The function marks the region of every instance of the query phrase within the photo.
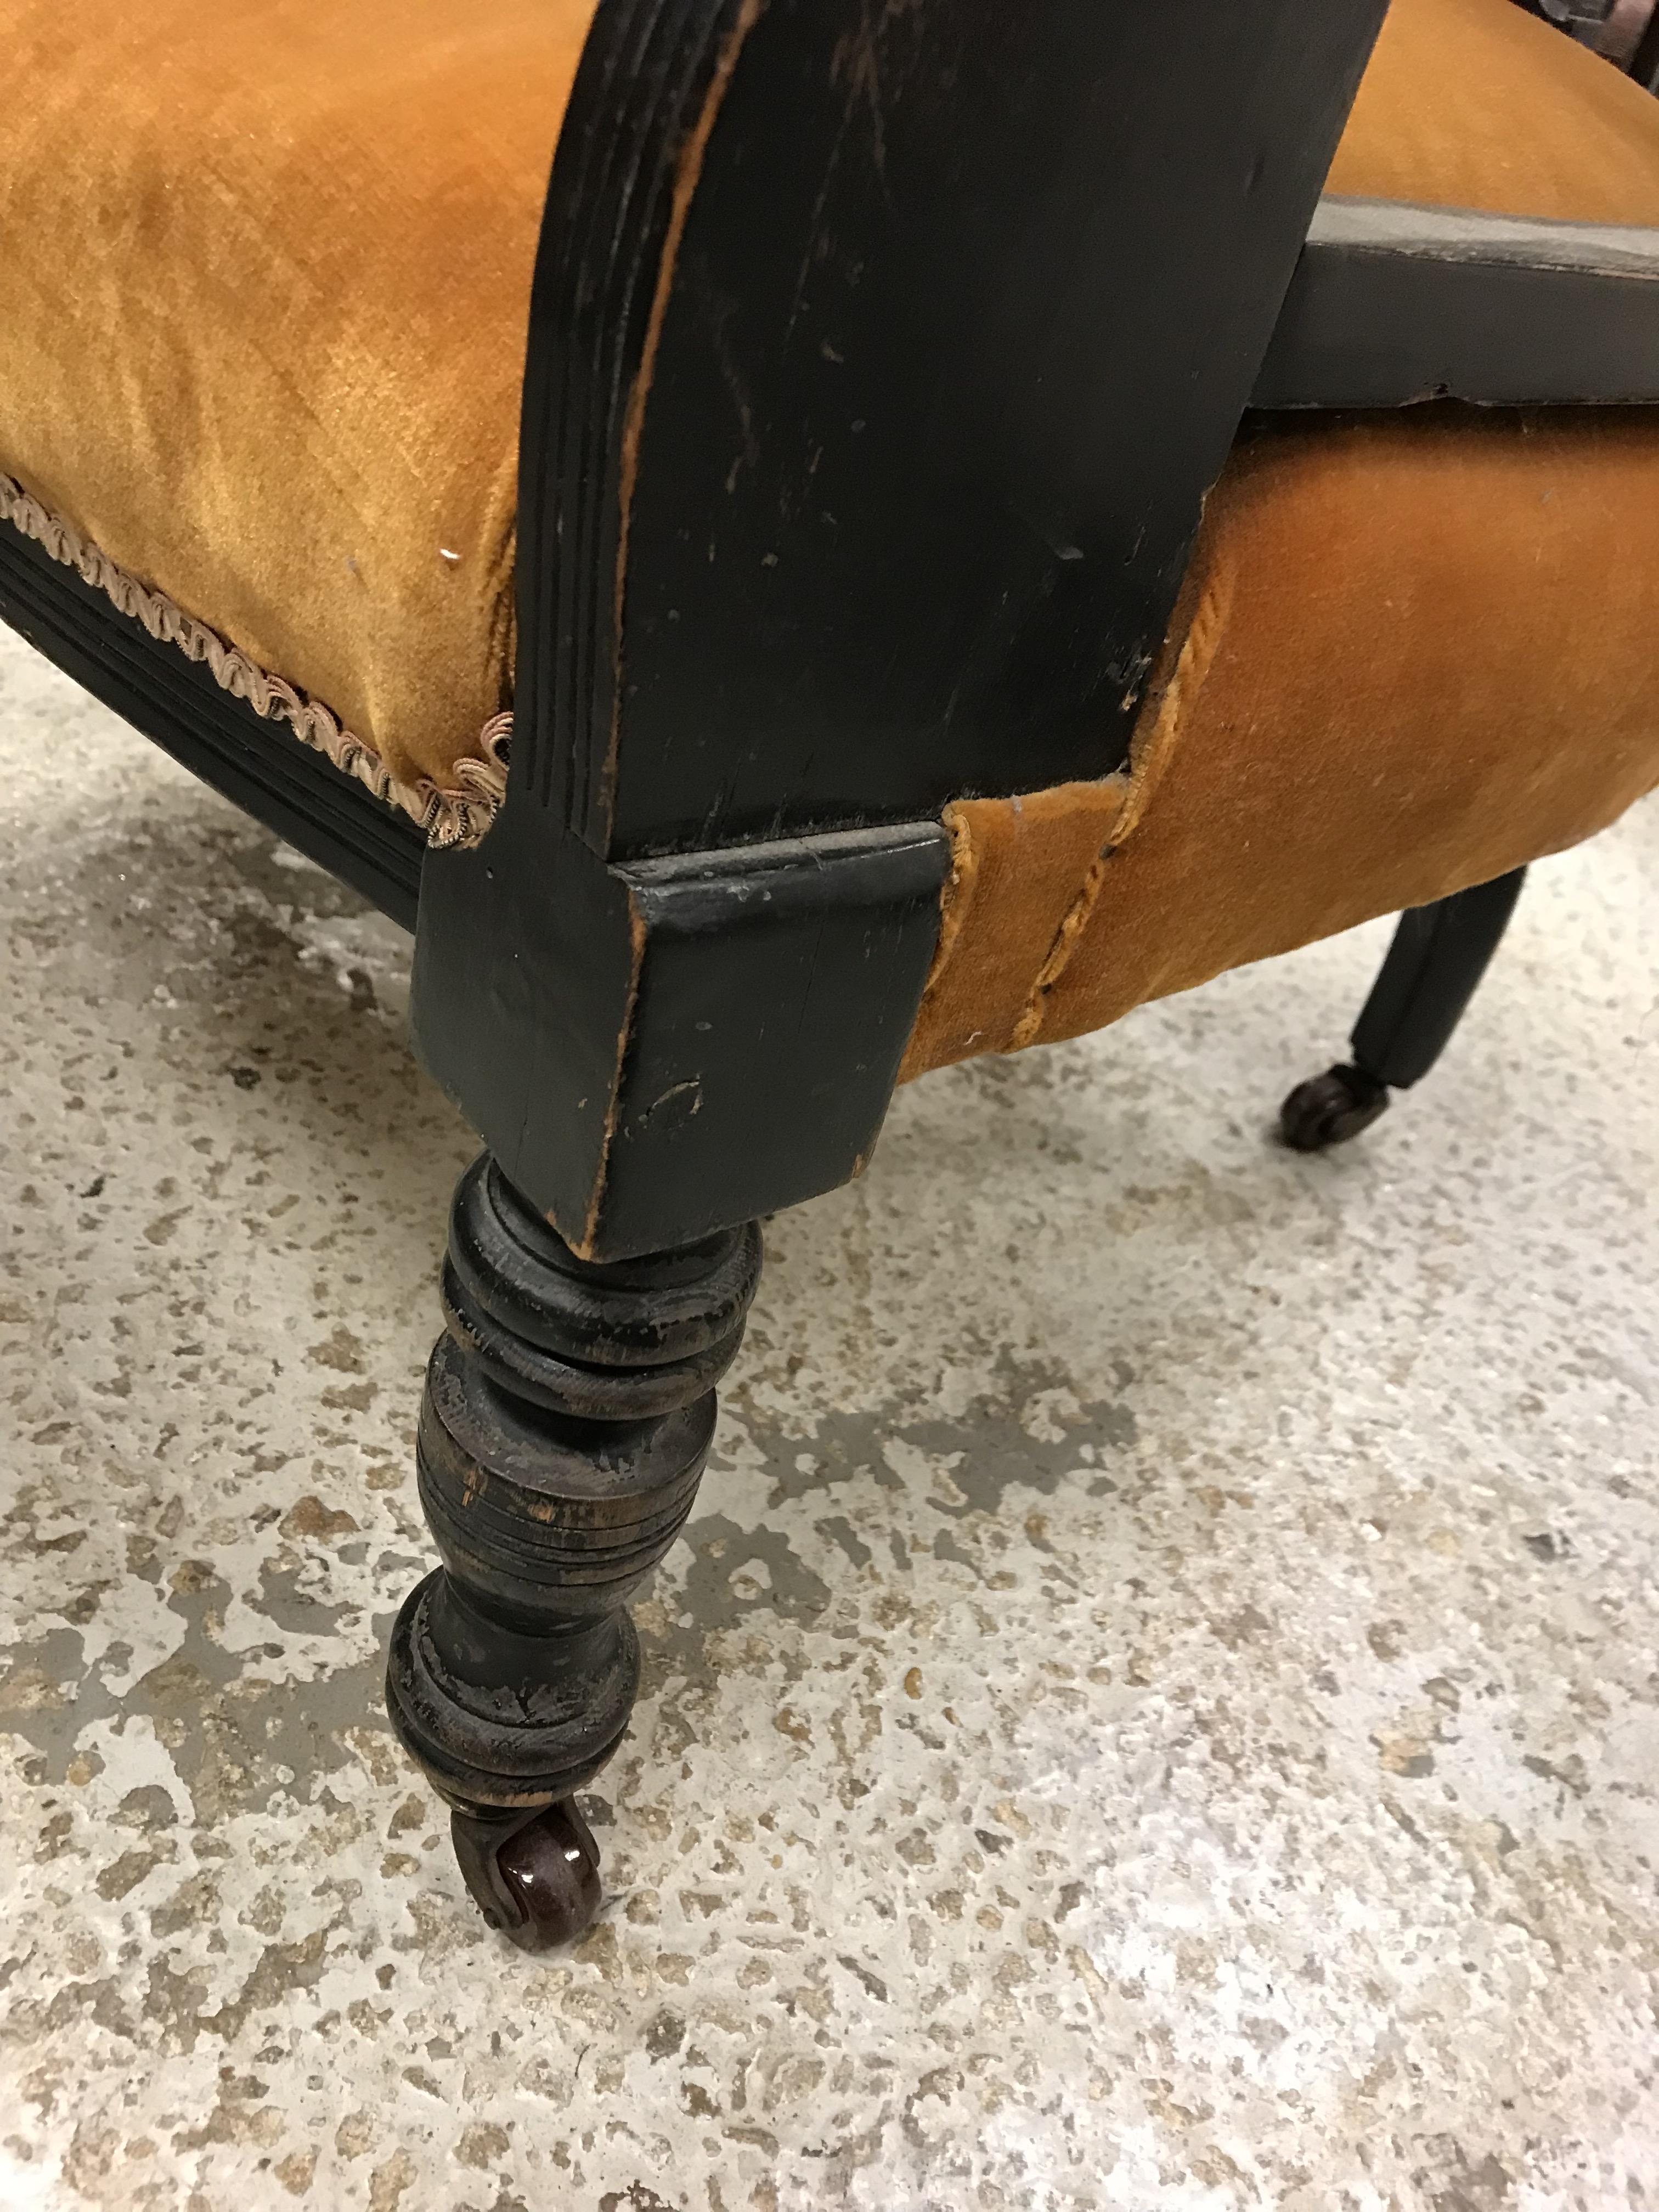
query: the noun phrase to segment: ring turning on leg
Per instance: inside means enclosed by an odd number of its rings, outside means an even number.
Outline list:
[[[443,1564],[410,1595],[393,1629],[387,1675],[387,1709],[403,1741],[452,1808],[456,1856],[484,1916],[526,1948],[539,1948],[580,1932],[599,1904],[597,1847],[572,1798],[607,1762],[624,1735],[639,1680],[639,1646],[624,1604],[672,1543],[690,1510],[714,1428],[716,1382],[737,1353],[762,1261],[757,1225],[722,1232],[679,1251],[605,1265],[580,1261],[484,1157],[462,1176],[453,1209],[442,1293],[447,1328],[429,1364],[417,1439],[418,1491]]]

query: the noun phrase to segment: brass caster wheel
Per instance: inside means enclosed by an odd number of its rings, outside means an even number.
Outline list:
[[[1356,1066],[1343,1064],[1297,1085],[1285,1100],[1279,1114],[1281,1141],[1292,1149],[1305,1152],[1319,1152],[1351,1139],[1376,1121],[1389,1105],[1389,1087]]]
[[[466,1886],[489,1923],[528,1953],[544,1951],[570,1942],[582,1933],[597,1913],[602,1898],[598,1845],[574,1800],[568,1798],[526,1815],[478,1816],[457,1811],[452,1814],[452,1838]]]

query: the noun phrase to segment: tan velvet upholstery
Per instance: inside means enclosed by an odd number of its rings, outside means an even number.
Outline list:
[[[1327,181],[1331,192],[1578,222],[1659,225],[1659,104],[1629,77],[1508,0],[1393,0]]]
[[[277,673],[319,696],[401,777],[444,780],[510,694],[518,416],[531,273],[551,157],[593,0],[0,0],[0,470],[121,563]]]
[[[979,1053],[1076,1036],[1231,968],[1488,878],[1593,833],[1659,779],[1659,410],[1497,415],[1443,406],[1364,421],[1303,417],[1242,442],[1215,492],[1164,655],[1164,678],[1141,713],[1130,776],[948,810],[955,850],[939,952],[903,1070],[907,1076]],[[1659,100],[1508,0],[1394,0],[1328,182],[1332,191],[1565,220],[1659,225]]]
[[[1243,441],[1210,501],[1176,628],[1181,645],[1142,714],[1130,775],[1023,800],[978,802],[950,811],[957,854],[941,951],[905,1064],[907,1075],[981,1052],[1076,1036],[1221,971],[1488,878],[1592,834],[1659,779],[1659,410],[1489,415],[1445,405],[1338,423],[1302,417]],[[1018,975],[1010,946],[1041,954]]]
[[[402,778],[451,781],[510,692],[517,414],[532,262],[550,160],[594,0],[0,0],[0,471],[155,590],[328,706]],[[1216,493],[1129,776],[951,810],[957,854],[937,963],[906,1070],[1096,1027],[1140,1000],[1383,910],[1430,898],[1589,834],[1659,776],[1659,414],[1519,420],[1441,410],[1364,424],[1310,421],[1244,444]],[[1505,0],[1395,0],[1331,177],[1333,189],[1540,215],[1659,223],[1659,104]]]

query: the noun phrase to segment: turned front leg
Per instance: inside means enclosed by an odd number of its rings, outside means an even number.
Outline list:
[[[460,1179],[452,1212],[442,1294],[447,1327],[428,1365],[416,1450],[420,1497],[443,1564],[410,1595],[393,1630],[387,1674],[387,1708],[401,1738],[452,1808],[455,1850],[469,1887],[488,1918],[526,1948],[540,1948],[580,1931],[599,1904],[597,1848],[571,1797],[604,1766],[624,1735],[637,1687],[640,1655],[625,1602],[672,1543],[691,1508],[714,1427],[717,1382],[737,1352],[761,1266],[760,1231],[752,1223],[676,1252],[604,1265],[580,1261],[484,1156]]]

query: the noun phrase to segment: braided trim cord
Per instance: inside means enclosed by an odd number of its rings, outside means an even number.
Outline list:
[[[344,728],[326,707],[264,669],[205,624],[187,614],[164,594],[149,588],[0,471],[0,517],[106,596],[121,614],[139,622],[152,638],[176,647],[191,661],[206,666],[221,689],[250,705],[264,719],[287,723],[298,738],[383,801],[397,806],[419,825],[434,848],[477,845],[504,800],[513,718],[510,709],[490,717],[479,732],[479,756],[457,762],[450,786],[423,776],[410,783],[395,777],[374,747]]]

